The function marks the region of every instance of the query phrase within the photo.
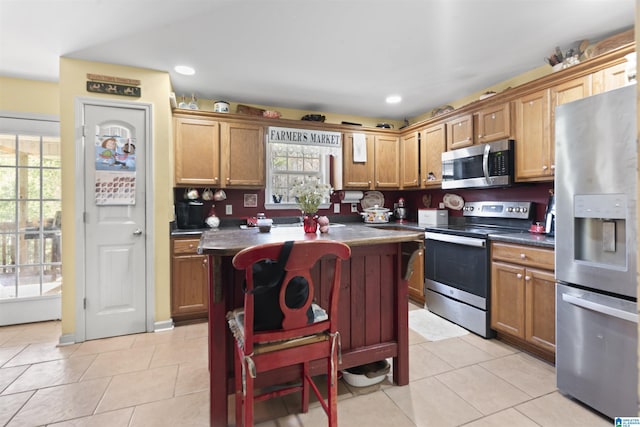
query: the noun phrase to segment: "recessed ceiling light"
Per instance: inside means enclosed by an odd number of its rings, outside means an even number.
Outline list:
[[[393,104],[395,104],[401,102],[402,98],[401,96],[397,95],[391,95],[386,98],[386,103]]]
[[[177,73],[185,75],[193,75],[195,74],[195,70],[191,67],[183,65],[177,65],[179,66],[175,66],[174,69]]]

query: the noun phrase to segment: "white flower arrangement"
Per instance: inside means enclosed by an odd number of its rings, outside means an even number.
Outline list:
[[[330,186],[322,182],[316,177],[311,176],[303,179],[297,179],[291,189],[291,194],[295,199],[301,210],[304,214],[315,214],[318,210],[319,205],[329,196],[331,188]]]

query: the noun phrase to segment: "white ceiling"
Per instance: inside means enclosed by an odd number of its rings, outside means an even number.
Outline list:
[[[544,64],[544,60],[557,45],[565,50],[585,39],[595,41],[634,26],[636,0],[0,0],[0,75],[57,82],[60,56],[168,71],[176,94],[262,105],[394,119],[411,118]],[[177,63],[195,67],[196,76],[180,76],[172,70]],[[402,104],[385,105],[384,98],[392,93],[403,96]]]

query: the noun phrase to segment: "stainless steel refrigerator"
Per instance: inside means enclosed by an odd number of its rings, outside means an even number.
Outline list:
[[[556,259],[556,366],[558,390],[579,400],[611,418],[638,416],[638,373],[637,360],[638,324],[636,272],[637,240],[636,214],[637,202],[637,169],[636,84],[556,107],[555,125],[556,157],[555,193],[556,203],[555,255]]]

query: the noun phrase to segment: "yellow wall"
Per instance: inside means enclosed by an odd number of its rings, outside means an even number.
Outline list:
[[[54,82],[46,82],[4,77],[0,77],[0,111],[8,111],[22,113],[33,113],[59,116],[60,106],[58,84]]]
[[[151,209],[154,220],[153,229],[146,231],[154,236],[154,249],[153,269],[155,273],[155,321],[164,321],[170,319],[170,248],[168,223],[173,219],[172,174],[172,139],[171,112],[169,103],[170,81],[168,73],[151,70],[64,58],[60,58],[60,80],[59,84],[62,152],[62,186],[63,208],[62,225],[64,236],[62,249],[64,286],[62,296],[62,334],[72,334],[76,331],[75,306],[76,286],[82,286],[82,278],[75,277],[75,256],[76,252],[75,241],[74,216],[77,208],[75,204],[75,193],[82,190],[75,176],[75,145],[76,141],[75,122],[75,101],[77,97],[89,97],[121,101],[144,102],[152,105],[153,182],[148,184],[147,191],[152,191],[153,199]],[[86,91],[87,73],[141,80],[141,98],[136,98],[90,93]]]
[[[480,95],[488,91],[492,91],[499,93],[509,88],[514,88],[549,74],[553,71],[549,65],[544,65],[530,71],[514,77],[508,80],[499,83],[493,86],[489,87],[460,99],[453,101],[448,104],[455,109],[459,108],[479,100]],[[432,111],[425,113],[410,120],[411,124],[426,120],[432,118]]]

